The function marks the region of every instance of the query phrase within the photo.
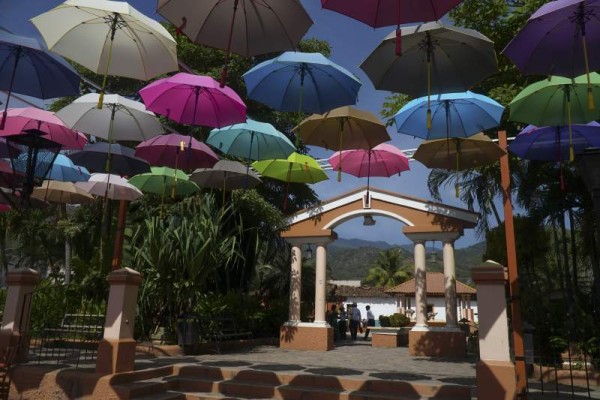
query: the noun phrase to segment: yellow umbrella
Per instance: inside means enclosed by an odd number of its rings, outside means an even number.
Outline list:
[[[66,182],[51,180],[45,180],[41,187],[35,187],[31,196],[32,197],[43,201],[47,201],[52,203],[67,204],[82,204],[91,202],[94,198],[88,193],[71,182]]]

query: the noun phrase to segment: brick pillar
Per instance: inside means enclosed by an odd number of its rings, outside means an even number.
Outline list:
[[[134,367],[136,342],[133,337],[138,288],[142,281],[142,275],[138,272],[128,268],[122,268],[109,273],[108,280],[110,288],[104,332],[104,336],[99,345],[96,367],[96,372],[110,374],[133,371]]]
[[[510,358],[508,324],[506,308],[506,292],[505,288],[507,277],[503,267],[492,261],[487,261],[482,265],[472,269],[472,277],[477,287],[478,304],[480,360],[476,367],[476,375],[478,399],[493,400],[511,400],[516,398],[517,390],[517,384],[515,367]]]
[[[443,263],[445,287],[445,304],[446,308],[445,312],[446,328],[451,329],[458,329],[457,320],[456,288],[455,263],[454,247],[452,239],[447,241],[443,241]]]
[[[3,315],[2,324],[0,332],[0,354],[4,354],[9,346],[19,346],[18,350],[14,362],[24,362],[27,360],[28,346],[29,339],[28,334],[30,324],[31,304],[31,298],[36,286],[40,279],[40,273],[30,268],[20,268],[7,273],[6,283],[8,287],[6,301],[4,308]]]

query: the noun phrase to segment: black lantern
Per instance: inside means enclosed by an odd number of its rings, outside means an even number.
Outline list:
[[[309,243],[307,250],[305,252],[305,259],[307,260],[311,260],[313,257],[313,252],[310,244]]]
[[[363,225],[364,226],[372,226],[376,224],[376,221],[374,220],[372,215],[368,214],[364,216]]]

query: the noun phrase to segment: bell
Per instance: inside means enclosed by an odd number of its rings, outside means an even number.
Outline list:
[[[308,248],[305,252],[305,259],[307,260],[311,260],[313,257],[313,252],[311,247],[310,244]]]
[[[364,216],[363,225],[366,226],[372,226],[376,224],[376,222],[373,218],[372,215],[369,214]]]

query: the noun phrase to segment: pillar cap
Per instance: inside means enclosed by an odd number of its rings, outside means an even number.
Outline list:
[[[142,274],[132,269],[126,267],[111,272],[108,274],[107,281],[111,284],[123,284],[140,285],[143,279]]]
[[[337,240],[338,236],[336,232],[332,230],[327,230],[326,234],[317,236],[290,237],[286,237],[281,235],[289,244],[294,245],[317,244],[327,244],[336,240]]]
[[[22,285],[28,284],[31,285],[36,285],[40,280],[40,273],[34,269],[28,268],[20,268],[8,272],[6,278],[6,282],[8,286],[21,284]]]
[[[502,265],[492,260],[487,260],[482,264],[473,268],[472,271],[472,277],[473,281],[477,284],[492,283],[505,283],[507,280],[507,275]]]

